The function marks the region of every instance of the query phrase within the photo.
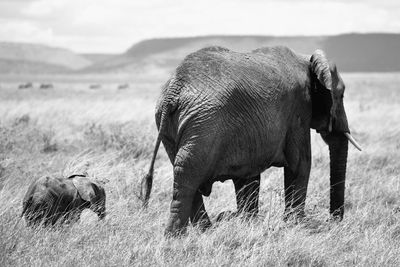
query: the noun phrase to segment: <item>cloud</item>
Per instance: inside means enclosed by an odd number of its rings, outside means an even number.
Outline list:
[[[34,1],[32,2],[22,10],[22,13],[33,17],[40,17],[47,16],[62,10],[63,9],[68,12],[67,10],[72,6],[69,6],[67,1],[61,0],[54,0],[50,1],[46,0],[40,0],[38,1]]]
[[[64,46],[78,51],[95,52],[120,52],[136,42],[146,38],[216,34],[299,35],[326,35],[350,32],[366,32],[373,31],[400,32],[400,3],[396,0],[367,1],[355,0],[349,1],[339,0],[335,1],[307,0],[300,1],[224,0],[209,0],[195,1],[173,0],[169,1],[159,0],[134,1],[126,0],[54,0],[0,1],[0,16],[7,29],[0,30],[0,40],[19,40],[28,41],[32,39],[52,45]]]
[[[4,21],[0,20],[1,27],[0,28],[0,33],[1,39],[5,41],[20,42],[43,43],[50,43],[54,42],[54,38],[53,33],[51,28],[45,28],[37,26],[32,23],[28,21]]]

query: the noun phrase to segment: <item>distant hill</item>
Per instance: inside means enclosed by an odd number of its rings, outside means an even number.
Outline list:
[[[86,58],[79,55],[69,50],[61,48],[57,48],[38,44],[18,43],[0,42],[0,73],[19,73],[64,72],[81,69],[92,64],[92,62]]]
[[[172,38],[145,40],[134,45],[124,53],[108,60],[94,64],[85,69],[86,72],[119,72],[134,71],[145,72],[159,68],[169,70],[177,66],[182,59],[188,54],[204,47],[215,45],[226,47],[236,51],[249,51],[257,48],[263,46],[283,44],[292,47],[300,48],[302,50],[312,49],[318,47],[321,37],[281,37],[259,36],[206,36],[204,37]]]
[[[214,36],[179,38],[169,38],[145,40],[134,45],[124,53],[100,62],[94,64],[83,70],[85,72],[108,72],[119,73],[130,72],[134,73],[139,72],[145,72],[156,69],[165,69],[169,71],[175,68],[184,57],[188,54],[204,47],[214,45],[223,46],[236,51],[249,51],[264,46],[285,45],[293,49],[298,52],[310,54],[317,48],[323,49],[331,60],[335,61],[341,71],[350,72],[377,72],[400,71],[400,34],[345,34],[334,36],[302,36],[284,37],[262,36]]]
[[[0,42],[0,74],[8,73],[19,74],[49,74],[56,73],[80,75],[90,75],[95,74],[100,77],[106,78],[108,74],[120,77],[133,76],[163,77],[172,71],[186,55],[204,47],[215,45],[226,47],[235,51],[250,51],[261,47],[277,45],[285,45],[300,53],[310,54],[317,48],[324,50],[332,61],[336,62],[340,70],[346,72],[400,72],[400,34],[344,34],[335,36],[296,36],[286,37],[264,36],[212,36],[177,38],[165,38],[145,40],[135,44],[126,51],[120,54],[78,54],[66,49],[34,44]]]
[[[110,54],[92,53],[82,53],[84,54],[80,54],[80,55],[88,60],[93,63],[97,63],[105,61],[110,59],[118,55],[116,54]]]

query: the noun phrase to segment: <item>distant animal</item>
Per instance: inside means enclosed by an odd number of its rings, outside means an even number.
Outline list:
[[[162,92],[156,107],[156,124],[159,131],[148,173],[142,180],[141,195],[144,207],[148,205],[153,179],[154,164],[159,146],[162,141],[173,167],[174,182],[170,214],[165,233],[168,237],[184,233],[189,220],[202,229],[209,227],[211,223],[205,209],[202,196],[210,196],[213,182],[233,179],[238,211],[251,216],[258,213],[258,203],[260,187],[260,173],[272,166],[284,168],[285,207],[284,218],[302,219],[305,215],[304,210],[311,165],[310,129],[315,129],[329,146],[330,154],[330,213],[332,217],[341,220],[344,213],[344,199],[348,141],[360,148],[351,135],[343,103],[345,85],[335,64],[329,61],[322,50],[317,50],[310,56],[300,55],[286,47],[279,46],[255,50],[249,53],[239,53],[220,47],[211,47],[202,49],[187,56],[162,88]]]
[[[33,182],[28,189],[23,200],[23,209],[22,214],[30,226],[41,224],[45,226],[55,225],[56,223],[73,222],[79,220],[81,212],[85,209],[88,208],[95,212],[102,220],[105,216],[105,211],[106,195],[103,187],[92,181],[84,175],[79,175],[75,174],[66,178],[60,178],[45,176]]]
[[[118,89],[120,90],[127,89],[129,88],[129,84],[127,82],[126,84],[122,84],[118,85]]]
[[[49,83],[43,83],[40,85],[40,89],[53,89],[54,88],[53,84]]]
[[[101,87],[101,85],[99,84],[92,84],[88,87],[91,89],[100,89]]]
[[[23,84],[20,84],[18,87],[18,89],[28,89],[33,88],[33,83],[29,82]]]

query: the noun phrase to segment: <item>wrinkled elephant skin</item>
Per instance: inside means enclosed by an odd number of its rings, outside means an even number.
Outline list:
[[[184,233],[189,220],[195,225],[205,228],[211,225],[209,218],[205,209],[202,196],[208,196],[215,181],[233,180],[235,187],[238,211],[252,215],[257,214],[260,183],[260,173],[272,166],[284,168],[285,205],[285,216],[293,215],[303,217],[311,164],[310,129],[314,129],[322,135],[330,150],[331,172],[331,202],[330,213],[340,220],[343,216],[344,191],[348,141],[345,135],[350,133],[343,104],[344,84],[335,65],[328,61],[324,53],[318,49],[310,56],[300,55],[285,47],[274,47],[258,49],[250,53],[237,53],[221,47],[209,47],[188,55],[178,67],[168,82],[164,85],[156,110],[156,122],[159,132],[149,172],[142,181],[142,196],[144,206],[148,205],[153,179],[154,162],[161,141],[173,166],[174,183],[169,222],[166,229],[166,236]]]

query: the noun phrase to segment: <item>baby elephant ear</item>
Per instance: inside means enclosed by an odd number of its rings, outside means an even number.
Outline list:
[[[93,201],[96,197],[96,193],[94,189],[93,184],[88,178],[79,176],[77,176],[73,178],[72,181],[74,185],[77,189],[79,194],[83,200],[90,202],[94,202]]]

